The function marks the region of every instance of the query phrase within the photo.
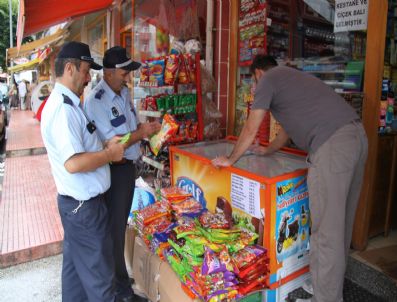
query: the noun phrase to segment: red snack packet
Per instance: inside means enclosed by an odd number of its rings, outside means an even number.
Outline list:
[[[149,82],[150,73],[150,69],[147,63],[143,64],[140,70],[140,82]]]
[[[165,84],[170,85],[174,85],[175,81],[176,80],[179,67],[179,59],[178,55],[172,54],[167,57],[166,66],[165,68],[164,79]]]
[[[187,60],[185,55],[181,55],[180,58],[181,61],[179,70],[178,79],[179,83],[182,84],[187,84],[192,82],[191,80],[191,76],[189,64],[188,60]]]
[[[161,194],[162,198],[166,200],[170,203],[175,203],[183,201],[192,196],[192,194],[185,191],[181,188],[173,186],[173,187],[166,188],[162,188],[161,190]]]

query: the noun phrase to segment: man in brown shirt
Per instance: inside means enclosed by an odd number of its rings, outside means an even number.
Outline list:
[[[265,114],[269,110],[280,123],[282,127],[278,135],[267,148],[261,147],[255,150],[261,154],[266,155],[274,153],[286,144],[291,138],[297,146],[308,152],[307,160],[309,164],[308,183],[312,224],[310,244],[310,267],[314,294],[310,301],[325,302],[336,302],[343,301],[343,281],[350,244],[355,213],[359,197],[367,154],[367,138],[359,118],[351,107],[329,87],[316,77],[292,68],[277,66],[277,62],[270,56],[258,55],[251,66],[251,72],[257,84],[252,110],[232,152],[229,156],[218,157],[211,162],[218,167],[232,166],[251,145],[254,139]]]

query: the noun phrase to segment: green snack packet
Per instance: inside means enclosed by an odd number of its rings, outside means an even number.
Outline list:
[[[119,142],[122,144],[125,144],[129,139],[131,135],[130,131],[129,133],[125,134],[121,139]]]

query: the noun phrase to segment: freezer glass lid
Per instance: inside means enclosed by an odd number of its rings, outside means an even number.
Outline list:
[[[277,152],[269,156],[262,156],[256,155],[249,151],[248,150],[233,166],[264,177],[271,178],[298,170],[308,168],[304,157],[282,152]],[[211,160],[220,155],[229,155],[232,151],[234,147],[234,142],[225,140],[219,140],[221,141],[201,142],[189,145],[181,146],[179,148],[188,152]]]

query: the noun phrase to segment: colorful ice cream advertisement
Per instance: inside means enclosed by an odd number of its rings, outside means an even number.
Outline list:
[[[293,255],[301,251],[308,249],[309,241],[310,218],[309,211],[309,198],[306,175],[278,182],[276,186],[276,200],[277,204],[276,215],[276,251],[277,261],[281,262]]]

